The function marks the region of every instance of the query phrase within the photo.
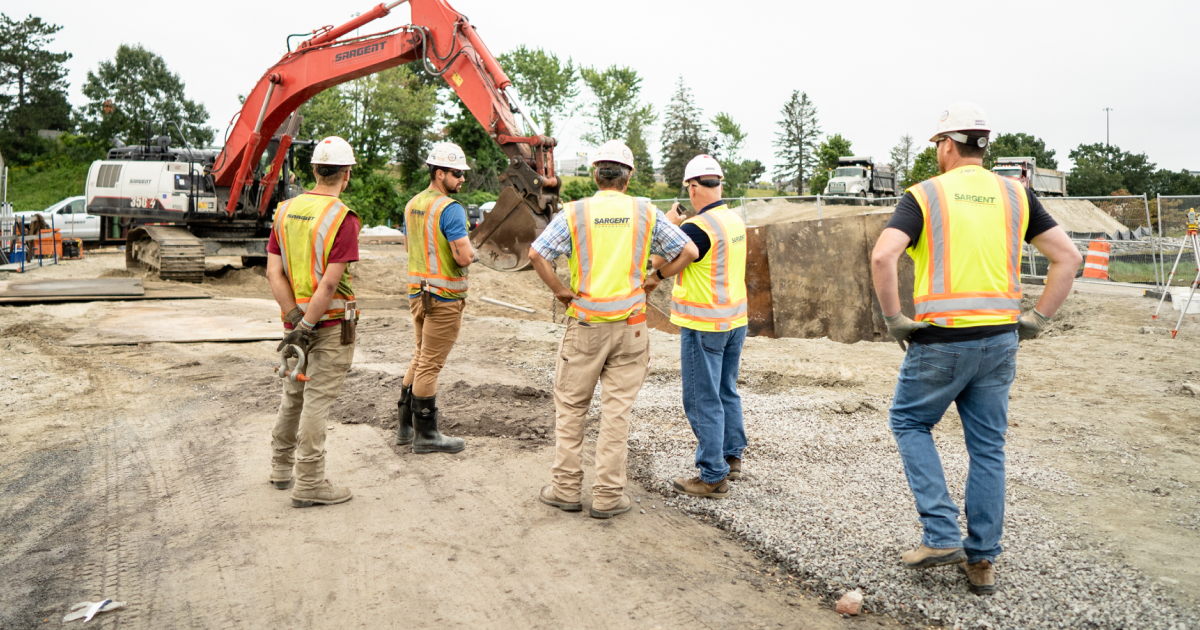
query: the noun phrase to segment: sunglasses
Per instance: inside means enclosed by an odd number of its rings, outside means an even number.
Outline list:
[[[695,185],[698,184],[705,187],[711,188],[715,188],[721,185],[721,179],[700,179],[690,181],[685,184],[685,187],[690,188]]]
[[[446,172],[456,178],[461,179],[464,177],[465,171],[461,170],[449,170]]]

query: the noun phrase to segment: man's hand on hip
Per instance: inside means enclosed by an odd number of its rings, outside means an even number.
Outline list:
[[[569,288],[561,285],[560,288],[554,291],[555,298],[562,302],[565,306],[569,306],[571,302],[580,297]]]
[[[1043,315],[1035,308],[1026,313],[1018,318],[1018,331],[1020,340],[1024,340],[1036,338],[1049,326],[1050,318]]]
[[[884,316],[888,331],[898,342],[903,351],[907,351],[907,347],[906,342],[914,331],[930,326],[930,322],[917,322],[909,318],[901,313],[891,317]]]

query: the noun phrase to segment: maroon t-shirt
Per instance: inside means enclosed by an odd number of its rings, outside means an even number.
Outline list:
[[[359,260],[358,237],[361,226],[361,221],[358,216],[350,212],[343,221],[335,235],[327,263],[352,262]],[[273,229],[269,238],[267,249],[269,254],[282,255]],[[332,320],[319,323],[318,328],[340,325],[340,321]],[[293,328],[292,323],[284,322],[285,329],[289,330]]]

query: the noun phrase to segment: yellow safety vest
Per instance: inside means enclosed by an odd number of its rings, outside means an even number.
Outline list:
[[[745,282],[747,251],[745,225],[742,219],[722,204],[684,222],[699,226],[707,235],[711,245],[704,257],[690,264],[677,276],[672,295],[671,322],[682,327],[702,331],[725,331],[748,325],[747,292]]]
[[[412,198],[405,208],[406,244],[408,255],[408,272],[409,294],[415,295],[421,292],[421,282],[425,281],[433,293],[447,299],[466,299],[468,287],[468,271],[457,264],[449,243],[440,229],[440,219],[443,211],[456,201],[430,188],[423,191]]]
[[[580,296],[567,308],[567,315],[587,322],[611,322],[624,320],[645,309],[646,297],[642,287],[650,254],[650,244],[657,215],[647,202],[613,191],[601,191],[591,198],[574,202],[564,209],[572,243],[572,253],[569,259],[572,290]]]
[[[276,210],[273,228],[284,266],[298,306],[302,311],[307,312],[307,307],[323,276],[336,234],[347,216],[353,211],[336,198],[322,195],[303,194],[280,204]],[[351,273],[348,266],[341,278],[332,300],[319,321],[342,319],[348,302],[354,301]]]
[[[1023,239],[1029,221],[1029,202],[1024,188],[979,166],[965,166],[908,188],[921,207],[925,222],[919,240],[907,249],[915,264],[914,298],[917,321],[928,321],[937,326],[956,328],[1012,324],[1020,314],[1021,300],[1020,269]]]

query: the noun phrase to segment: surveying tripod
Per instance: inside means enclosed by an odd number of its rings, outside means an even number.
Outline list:
[[[1187,219],[1187,237],[1181,245],[1174,264],[1165,285],[1158,305],[1152,319],[1156,319],[1174,276],[1179,263],[1186,247],[1190,244],[1197,262],[1197,274],[1190,286],[1187,302],[1183,306],[1180,317],[1175,327],[1171,332],[1172,338],[1175,338],[1178,330],[1194,296],[1200,280],[1200,239],[1198,235],[1200,227],[1195,209],[1188,210]]]

